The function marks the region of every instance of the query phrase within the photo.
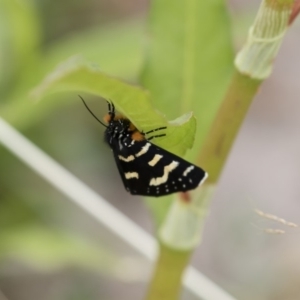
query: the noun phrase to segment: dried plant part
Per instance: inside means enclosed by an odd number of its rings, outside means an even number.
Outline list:
[[[271,220],[279,223],[289,227],[298,228],[298,225],[292,222],[290,222],[284,219],[272,214],[265,213],[262,211],[258,209],[254,209],[254,210],[256,213],[258,215],[263,218]]]
[[[275,234],[279,235],[280,234],[284,234],[285,232],[286,231],[279,229],[267,228],[263,230],[265,231],[263,232],[270,234]]]

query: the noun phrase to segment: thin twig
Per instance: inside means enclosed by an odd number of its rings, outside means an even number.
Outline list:
[[[261,217],[274,221],[275,221],[284,225],[295,228],[298,228],[298,225],[292,222],[286,221],[286,220],[275,215],[270,214],[262,212],[261,210],[255,209],[254,211]]]

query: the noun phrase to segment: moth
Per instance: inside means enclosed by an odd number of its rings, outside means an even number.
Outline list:
[[[203,169],[164,149],[152,143],[151,139],[165,136],[162,132],[166,127],[156,128],[145,133],[138,130],[130,120],[121,115],[115,113],[115,108],[113,103],[108,102],[108,113],[104,117],[105,124],[99,120],[89,108],[83,99],[80,97],[88,110],[96,120],[106,127],[105,132],[105,140],[109,145],[113,153],[116,164],[126,190],[133,195],[137,195],[158,197],[179,192],[185,192],[196,188],[204,182],[208,175]]]

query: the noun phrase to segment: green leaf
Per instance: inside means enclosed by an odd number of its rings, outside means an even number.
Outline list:
[[[193,149],[187,153],[187,159],[195,161],[224,95],[233,71],[233,53],[228,14],[223,0],[152,0],[149,17],[146,60],[141,79],[143,86],[151,92],[155,106],[171,118],[192,110],[197,120],[197,132]],[[162,221],[173,197],[166,197],[157,201],[151,199],[147,201],[158,223]]]
[[[150,12],[148,30],[148,45],[146,63],[142,75],[142,85],[151,92],[155,106],[171,118],[192,111],[197,119],[197,135],[193,152],[188,157],[195,159],[223,97],[232,72],[233,51],[232,49],[228,15],[223,0],[153,0]]]
[[[98,63],[104,71],[118,76],[136,81],[137,74],[141,64],[142,59],[141,42],[142,31],[141,20],[132,20],[118,23],[104,28],[99,26],[79,32],[73,35],[65,36],[44,50],[42,58],[41,55],[26,65],[19,74],[19,79],[0,102],[0,107],[1,115],[16,127],[21,128],[29,127],[41,120],[52,111],[70,103],[66,101],[48,101],[35,105],[28,96],[30,90],[42,80],[50,70],[54,69],[57,64],[66,59],[75,53],[80,53],[91,61]],[[0,41],[2,41],[1,36],[1,32],[8,33],[5,26],[0,27]],[[62,94],[56,96],[60,100],[66,97]],[[0,69],[5,70],[7,78],[7,68]],[[0,47],[6,43],[0,44]],[[2,53],[0,50],[0,58]],[[0,17],[0,24],[2,20]]]
[[[196,124],[193,115],[189,113],[169,123],[164,116],[153,108],[148,92],[136,86],[130,85],[103,73],[96,67],[88,64],[77,57],[75,57],[62,64],[53,72],[34,90],[33,95],[38,98],[50,93],[61,91],[82,91],[91,93],[112,101],[116,107],[117,111],[131,120],[136,127],[141,131],[146,132],[159,127],[167,126],[165,137],[153,140],[158,145],[167,149],[179,155],[183,155],[187,148],[192,148]]]
[[[137,80],[137,75],[140,69],[143,59],[142,50],[143,22],[139,19],[132,19],[104,26],[98,26],[87,29],[68,36],[65,36],[49,46],[45,53],[42,63],[45,74],[54,68],[58,63],[67,59],[74,54],[79,54],[89,61],[98,64],[103,72],[131,80]]]

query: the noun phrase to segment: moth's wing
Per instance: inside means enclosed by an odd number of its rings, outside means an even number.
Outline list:
[[[134,155],[130,150],[124,148],[124,150],[123,151],[117,150],[119,151],[116,151],[113,149],[114,158],[120,175],[124,185],[125,189],[132,194],[133,187],[131,181],[125,178],[125,174],[131,171],[130,170],[131,165],[123,161],[119,158],[120,156],[125,157],[129,157],[130,155]]]
[[[132,194],[136,195],[151,196],[162,196],[178,192],[182,192],[194,189],[202,183],[207,176],[206,172],[200,168],[177,156],[153,144],[146,140],[141,141],[135,141],[134,144],[129,147],[123,147],[123,149],[118,151],[114,151],[115,159],[121,176],[126,189]]]

